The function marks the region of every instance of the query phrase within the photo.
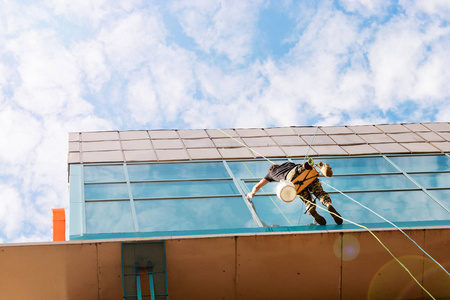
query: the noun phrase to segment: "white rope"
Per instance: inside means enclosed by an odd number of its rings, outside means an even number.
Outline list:
[[[380,218],[393,226],[397,229],[402,233],[411,241],[425,254],[431,259],[445,272],[450,276],[450,273],[438,262],[420,246],[400,228],[392,222],[388,220],[371,209],[357,201],[351,197],[345,194],[332,186],[326,182],[322,180],[322,182],[326,184],[331,188],[348,198],[362,207],[368,210]]]

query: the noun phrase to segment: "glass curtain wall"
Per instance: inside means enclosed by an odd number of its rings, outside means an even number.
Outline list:
[[[272,230],[276,227],[290,228],[294,230],[337,229],[344,228],[351,223],[344,221],[344,225],[337,226],[327,211],[318,210],[327,220],[327,226],[310,226],[313,220],[305,211],[305,206],[299,198],[289,203],[280,200],[275,193],[276,183],[271,183],[263,187],[251,201],[247,201],[245,195],[267,172],[268,167],[273,163],[282,163],[287,160],[229,160],[221,161],[154,163],[71,165],[70,185],[71,201],[71,239],[87,235],[118,234],[129,235],[151,233],[169,234],[175,232],[183,232],[187,234],[200,234],[206,232],[230,232]],[[435,224],[450,224],[450,156],[443,155],[391,155],[348,157],[316,157],[315,163],[321,161],[332,166],[334,175],[330,178],[320,177],[324,189],[329,192],[334,206],[346,220],[367,226],[377,226],[386,222],[369,210],[375,212],[392,222],[410,226],[423,226]],[[290,160],[296,163],[303,163],[303,158]],[[317,200],[318,206],[324,207]]]

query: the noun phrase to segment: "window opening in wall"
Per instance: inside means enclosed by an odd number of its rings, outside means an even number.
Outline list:
[[[167,281],[167,273],[164,241],[155,241],[153,242],[122,243],[122,268],[123,290],[123,300],[136,299],[169,300]]]

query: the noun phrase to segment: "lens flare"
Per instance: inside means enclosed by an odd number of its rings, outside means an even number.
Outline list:
[[[355,259],[358,255],[360,251],[360,245],[358,239],[352,235],[348,234],[342,234],[344,235],[340,236],[335,240],[333,248],[335,255],[345,261],[349,261]]]

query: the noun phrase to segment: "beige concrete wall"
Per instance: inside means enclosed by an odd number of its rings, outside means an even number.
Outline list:
[[[56,243],[47,245],[15,246],[0,246],[0,283],[1,299],[106,299],[122,299],[121,260],[120,262],[121,252],[120,243],[96,243],[78,244]]]
[[[272,234],[245,236],[172,238],[166,240],[166,249],[169,295],[171,300],[202,299],[229,299],[233,300],[268,299],[430,299],[427,295],[372,235],[365,231],[345,232],[334,232],[273,235]],[[1,299],[122,299],[121,256],[121,241],[103,241],[88,243],[75,242],[29,245],[0,245],[0,283]],[[397,231],[376,231],[376,235],[391,252],[406,266],[423,286],[437,299],[450,298],[450,277],[403,235]],[[406,232],[450,272],[450,229],[407,230]]]
[[[169,292],[171,300],[190,299],[355,299],[430,299],[406,271],[368,231],[359,231],[343,233],[338,232],[303,234],[241,236],[229,238],[182,239],[166,241]],[[438,299],[450,299],[450,277],[405,236],[398,231],[376,231],[375,235],[433,296]],[[450,230],[428,230],[406,230],[407,234],[450,272]]]

